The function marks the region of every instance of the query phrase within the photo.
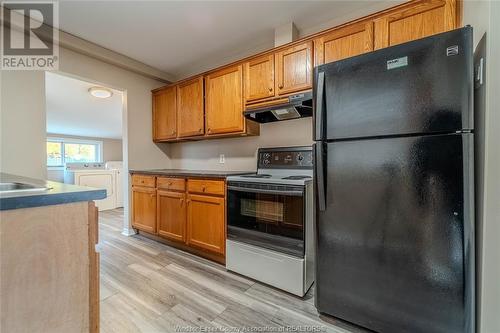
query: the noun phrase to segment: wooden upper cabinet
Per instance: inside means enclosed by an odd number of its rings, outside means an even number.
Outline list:
[[[291,93],[312,88],[312,72],[313,68],[312,55],[312,41],[307,41],[307,42],[289,47],[275,53],[276,77],[276,91],[278,95],[282,95]]]
[[[156,233],[156,188],[141,187],[133,186],[132,191],[132,198],[133,202],[132,213],[132,225],[137,229],[152,233]]]
[[[362,22],[334,30],[314,40],[314,46],[315,66],[335,61],[365,53],[373,50],[374,44],[373,21],[369,21],[367,22]]]
[[[458,27],[457,16],[457,0],[427,0],[412,4],[412,6],[404,7],[389,13],[375,20],[375,49],[378,49],[410,41],[454,29]]]
[[[237,65],[208,74],[205,79],[206,99],[206,131],[207,135],[211,135],[240,132],[244,131],[243,102],[243,90],[242,65]]]
[[[159,235],[175,241],[185,242],[186,230],[186,212],[185,193],[181,192],[174,192],[158,190],[157,193],[157,227]]]
[[[269,54],[247,61],[244,65],[244,88],[245,104],[256,100],[272,97],[276,94],[274,93],[275,85],[274,54]]]
[[[176,132],[177,127],[176,122],[177,107],[176,106],[176,86],[171,86],[153,93],[153,140],[155,141],[171,139],[175,139],[177,135]]]
[[[179,83],[177,87],[177,121],[178,137],[188,137],[202,135],[204,134],[204,108],[203,77],[201,77],[185,82]]]
[[[188,195],[187,242],[190,245],[216,253],[221,254],[225,253],[225,197],[216,197],[201,195],[194,195],[190,194]]]

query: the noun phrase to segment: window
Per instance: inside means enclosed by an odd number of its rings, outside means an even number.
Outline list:
[[[65,163],[80,162],[102,162],[102,141],[96,141],[84,140],[65,138],[47,138],[47,166],[52,167],[60,167],[65,165]]]

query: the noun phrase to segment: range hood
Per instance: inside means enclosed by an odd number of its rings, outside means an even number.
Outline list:
[[[245,110],[244,115],[246,118],[260,123],[265,123],[299,118],[312,116],[312,92],[307,92],[288,96],[288,99],[283,99],[273,104],[255,108],[249,107]]]

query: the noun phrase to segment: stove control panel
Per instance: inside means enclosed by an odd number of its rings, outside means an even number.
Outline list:
[[[280,168],[301,169],[312,169],[313,165],[313,156],[311,147],[291,147],[289,148],[263,148],[259,149],[258,158],[258,168],[266,168],[271,169],[275,168],[280,169]]]

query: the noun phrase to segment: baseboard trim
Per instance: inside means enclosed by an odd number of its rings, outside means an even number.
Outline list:
[[[131,228],[123,228],[123,229],[121,234],[125,236],[131,236],[137,234],[137,231],[135,229]]]

